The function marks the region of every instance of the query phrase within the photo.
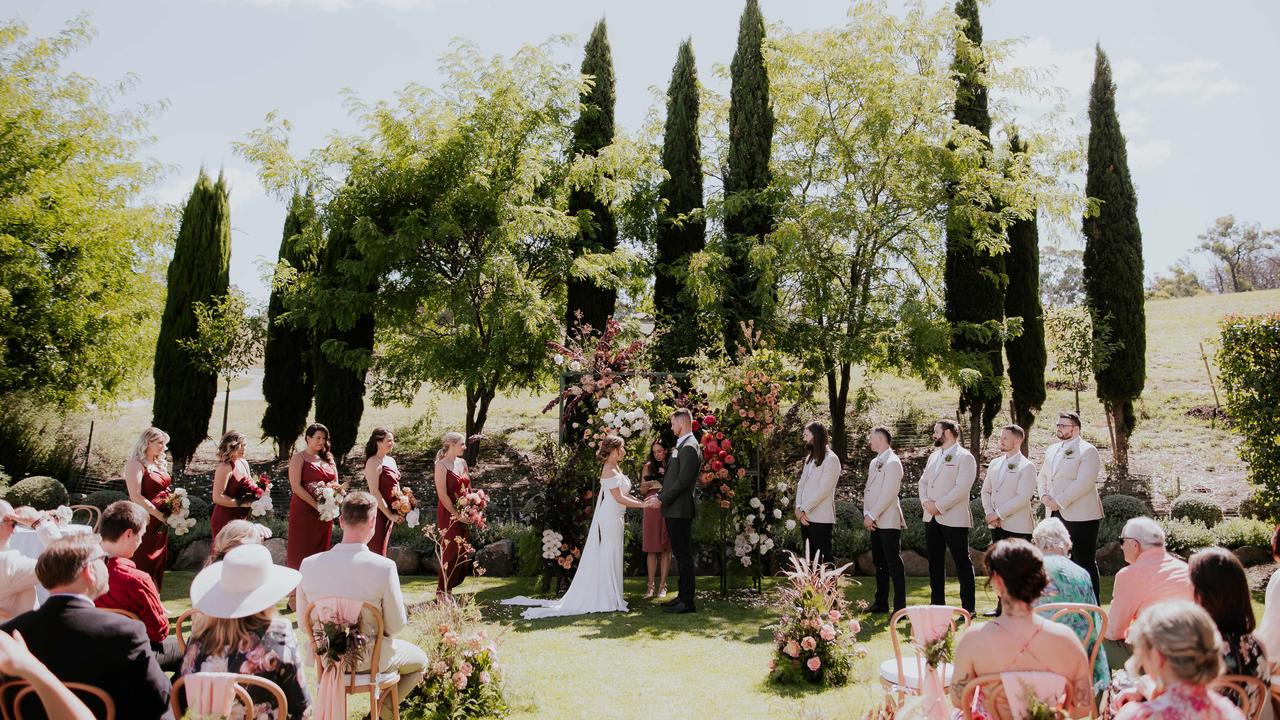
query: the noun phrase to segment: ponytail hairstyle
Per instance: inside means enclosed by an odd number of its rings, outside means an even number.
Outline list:
[[[388,428],[379,426],[374,428],[364,450],[366,461],[378,453],[378,446],[381,442],[389,437],[394,437],[394,435]]]
[[[436,454],[436,462],[443,460],[448,448],[452,445],[462,445],[465,440],[463,434],[455,431],[451,431],[444,434],[442,438],[442,445]]]
[[[217,450],[217,458],[220,462],[231,463],[231,456],[238,450],[245,448],[247,441],[246,435],[236,430],[230,430],[224,434],[220,440]]]
[[[324,433],[324,443],[322,448],[317,454],[321,459],[328,463],[333,463],[333,457],[331,447],[331,434],[326,426],[317,422],[308,426],[305,432],[305,437],[308,439],[312,438],[316,433]]]
[[[623,447],[624,443],[623,439],[616,435],[610,435],[602,439],[596,453],[597,460],[603,462],[617,449]]]

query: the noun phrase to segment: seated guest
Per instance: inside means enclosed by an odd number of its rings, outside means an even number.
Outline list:
[[[44,514],[29,507],[14,508],[10,503],[0,499],[0,621],[36,608],[36,590],[38,583],[35,570],[37,560],[22,555],[18,550],[9,548],[8,543],[19,525],[34,528],[41,543],[46,546],[61,535],[55,523]]]
[[[380,609],[383,617],[385,637],[382,642],[379,672],[395,670],[401,674],[397,696],[403,701],[415,686],[421,682],[428,659],[423,650],[407,641],[392,638],[406,626],[407,618],[395,562],[370,550],[367,545],[375,530],[376,500],[367,492],[358,491],[347,494],[342,504],[339,519],[343,540],[331,549],[308,557],[301,564],[301,581],[298,587],[298,618],[305,618],[311,604],[322,598],[342,598],[367,602]],[[385,702],[380,710],[383,717],[391,717],[391,709]]]
[[[48,589],[50,596],[39,609],[19,616],[0,626],[0,631],[21,633],[31,652],[63,682],[79,682],[99,687],[114,699],[118,718],[131,720],[170,719],[169,700],[170,684],[157,663],[144,628],[140,623],[96,608],[92,601],[107,589],[108,573],[99,536],[91,534],[59,539],[44,550],[38,559],[36,570],[41,585]]]
[[[1206,686],[1222,672],[1220,639],[1211,617],[1199,606],[1189,602],[1174,601],[1154,604],[1145,609],[1127,633],[1134,650],[1133,663],[1165,690],[1153,699],[1127,703],[1116,716],[1116,720],[1243,720],[1242,712],[1229,700]]]
[[[228,551],[245,544],[262,544],[271,537],[271,530],[265,526],[240,519],[228,521],[213,539],[210,557],[205,562],[205,567],[223,559]]]
[[[108,586],[105,593],[94,600],[96,607],[119,609],[133,613],[142,621],[161,669],[167,672],[176,671],[181,655],[177,641],[170,633],[168,614],[150,575],[139,570],[131,559],[141,544],[148,521],[146,510],[130,501],[122,500],[111,504],[102,513],[100,528],[103,549],[107,554]]]
[[[1033,607],[1051,603],[1080,603],[1098,605],[1089,573],[1068,558],[1072,545],[1068,530],[1060,519],[1052,517],[1039,523],[1033,530],[1033,542],[1043,555],[1048,584],[1039,598],[1034,602]],[[1099,632],[1101,619],[1095,613],[1092,638],[1088,636],[1090,628],[1085,618],[1077,614],[1069,614],[1059,620],[1074,630],[1084,646],[1087,654],[1092,651],[1094,644],[1103,642]],[[1110,677],[1105,648],[1099,648],[1093,667],[1093,688],[1095,693],[1100,693],[1108,684]]]
[[[1261,643],[1267,655],[1274,662],[1280,661],[1280,573],[1273,573],[1268,582],[1265,594],[1265,605],[1262,617],[1257,628],[1253,634]],[[1271,553],[1274,560],[1280,564],[1280,525],[1277,525],[1271,540]]]
[[[20,632],[13,636],[0,631],[0,676],[14,677],[27,683],[35,690],[36,697],[49,720],[95,720],[93,713],[76,695],[54,676],[44,664],[30,652],[23,641]],[[30,708],[25,698],[22,703],[22,709]]]
[[[993,544],[985,554],[990,583],[1002,603],[1002,615],[984,624],[972,627],[961,636],[955,650],[954,672],[950,691],[954,705],[960,707],[968,682],[978,676],[997,673],[1034,671],[1049,672],[1063,676],[1066,681],[1066,709],[1072,718],[1088,714],[1093,703],[1092,672],[1080,641],[1072,629],[1064,625],[1046,620],[1033,612],[1031,606],[1048,584],[1042,555],[1032,544],[1020,539],[1006,539]],[[988,706],[987,711],[998,717],[1009,717],[1009,708]]]
[[[1270,666],[1263,648],[1254,635],[1255,621],[1248,582],[1244,567],[1236,556],[1225,548],[1211,547],[1197,552],[1189,559],[1188,566],[1195,600],[1212,618],[1223,642],[1222,657],[1225,674],[1255,676],[1269,687],[1271,677]]]
[[[192,635],[181,663],[180,676],[198,672],[236,672],[255,675],[272,681],[283,690],[288,704],[288,719],[298,720],[306,714],[310,706],[304,671],[292,622],[277,615],[276,606],[299,584],[300,572],[273,564],[269,550],[261,545],[250,543],[233,549],[220,561],[204,568],[191,583],[192,607],[200,612],[194,618]],[[255,705],[253,716],[256,720],[282,720],[269,693],[251,685],[248,690]]]
[[[1186,563],[1165,550],[1165,534],[1163,528],[1151,518],[1137,517],[1126,522],[1121,533],[1122,550],[1128,566],[1120,570],[1115,577],[1106,638],[1110,642],[1106,647],[1112,669],[1121,667],[1131,652],[1125,642],[1129,626],[1146,607],[1167,600],[1192,600],[1192,588]]]

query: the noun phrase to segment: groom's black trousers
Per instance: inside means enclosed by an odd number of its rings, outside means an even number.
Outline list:
[[[678,602],[693,605],[695,596],[695,576],[694,559],[692,545],[692,519],[673,518],[667,517],[665,521],[673,556],[678,568]]]

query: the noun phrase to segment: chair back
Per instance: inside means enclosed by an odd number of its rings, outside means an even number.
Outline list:
[[[960,708],[962,719],[971,720],[975,717],[973,710],[976,694],[982,689],[982,709],[992,717],[998,720],[1021,720],[1014,716],[1008,690],[1005,686],[1003,672],[976,676],[969,680],[963,694]],[[1055,711],[1062,711],[1066,709],[1065,694],[1048,705]],[[1064,687],[1067,681],[1063,678]]]
[[[367,655],[368,661],[368,671],[371,683],[376,683],[375,679],[381,666],[380,662],[384,629],[384,620],[380,609],[365,601],[361,606],[360,617],[357,621],[364,628],[363,618],[369,617],[371,624],[372,637]],[[314,621],[313,617],[318,609],[316,603],[311,601],[302,619],[304,634],[312,656],[316,662],[317,679],[324,671],[322,659],[317,650],[315,636],[313,631]],[[364,671],[359,662],[355,667],[346,671],[348,676],[345,686],[349,692],[361,686],[356,683],[356,675]]]
[[[253,710],[254,704],[247,687],[258,687],[269,693],[278,711],[276,717],[281,719],[288,718],[288,703],[283,691],[278,685],[270,680],[253,675],[237,673],[234,680],[236,686],[235,691],[236,699],[245,709],[245,718],[255,717]],[[189,677],[203,673],[194,673],[179,678],[173,682],[170,697],[170,704],[175,718],[182,718],[182,706],[186,705],[184,692],[182,692]]]
[[[1270,695],[1267,685],[1258,678],[1253,676],[1228,674],[1219,676],[1209,683],[1209,688],[1229,698],[1241,709],[1247,720],[1260,720]]]
[[[98,609],[102,611],[120,615],[135,621],[141,622],[141,618],[136,614],[130,611],[118,608],[99,607]]]
[[[1093,668],[1100,652],[1108,625],[1107,613],[1100,606],[1084,603],[1065,603],[1048,603],[1033,608],[1034,612],[1054,622],[1063,622],[1063,618],[1074,616],[1082,617],[1087,625],[1086,635],[1081,640],[1088,654],[1089,668]],[[1094,640],[1090,647],[1090,639]]]
[[[92,527],[95,533],[100,530],[102,510],[96,506],[84,504],[70,506],[73,521],[77,513],[84,512],[88,514],[88,522],[83,524]]]
[[[958,633],[969,627],[972,621],[971,615],[964,609],[952,606],[909,606],[895,612],[891,618],[889,625],[891,643],[896,663],[898,682],[902,683],[902,678],[906,677],[904,670],[904,660],[900,634],[898,630],[899,623],[906,620],[909,625],[911,612],[925,607],[936,608],[945,608],[950,611],[949,627],[952,632]],[[913,660],[917,665],[917,676],[923,676],[927,665],[924,651],[924,647],[912,641],[911,646],[914,652]],[[913,692],[910,688],[902,687],[902,691]],[[957,617],[961,625],[957,628]]]
[[[178,616],[174,622],[174,628],[175,636],[179,646],[180,651],[185,654],[188,641],[189,634],[184,634],[183,628],[185,624],[190,623],[194,626],[194,618],[200,612],[193,608],[185,611]]]
[[[25,681],[15,680],[0,685],[0,716],[7,720],[26,720],[44,716],[43,706],[36,695],[36,689]],[[67,682],[63,684],[85,703],[99,720],[115,720],[116,708],[113,699],[102,689],[88,684],[73,682]],[[24,714],[23,709],[24,704],[40,709],[40,714],[34,715]]]

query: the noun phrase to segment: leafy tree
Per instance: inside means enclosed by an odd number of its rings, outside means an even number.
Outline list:
[[[1255,490],[1254,499],[1269,520],[1280,518],[1280,394],[1280,313],[1250,317],[1230,317],[1223,319],[1217,359],[1226,401],[1226,410],[1232,421],[1232,429],[1244,438],[1237,450],[1248,468],[1248,477]]]
[[[23,392],[36,402],[72,411],[92,402],[104,407],[136,390],[151,359],[163,290],[163,249],[170,240],[170,219],[142,195],[160,177],[161,167],[138,156],[148,137],[147,124],[160,106],[122,107],[133,82],[104,85],[85,75],[66,71],[62,63],[89,42],[93,31],[83,17],[72,22],[53,38],[32,38],[22,22],[0,22],[0,398]]]
[[[1185,259],[1169,268],[1169,275],[1156,276],[1147,286],[1145,295],[1146,299],[1164,299],[1196,296],[1206,292],[1199,278]]]
[[[1054,242],[1041,247],[1040,260],[1041,281],[1040,286],[1042,306],[1047,307],[1061,307],[1079,305],[1084,301],[1083,266],[1083,250],[1064,247]]]
[[[1089,378],[1104,370],[1112,355],[1124,342],[1112,340],[1112,332],[1105,321],[1094,321],[1087,309],[1081,306],[1067,306],[1048,309],[1045,316],[1045,327],[1053,360],[1053,372],[1075,392],[1075,412],[1080,413],[1079,392],[1086,388]]]
[[[242,376],[261,359],[265,332],[265,316],[252,307],[247,297],[238,288],[232,287],[230,292],[207,303],[198,301],[192,305],[197,324],[195,336],[178,340],[180,346],[186,350],[197,367],[221,377],[225,385],[222,433],[227,431],[229,400],[232,382]]]
[[[1212,274],[1218,293],[1237,292],[1274,287],[1274,279],[1265,270],[1269,252],[1275,250],[1280,239],[1280,229],[1262,230],[1258,223],[1238,223],[1232,214],[1216,219],[1214,225],[1198,236],[1202,242],[1195,250],[1209,256],[1214,262]]]
[[[230,211],[227,187],[221,173],[214,183],[202,168],[184,209],[168,273],[168,291],[155,353],[154,375],[153,425],[166,431],[170,437],[169,447],[176,465],[181,468],[190,460],[199,444],[207,437],[209,422],[217,389],[218,370],[197,362],[185,345],[198,339],[198,324],[195,308],[202,304],[211,307],[222,302],[229,290],[230,230]]]
[[[1004,303],[1004,315],[1009,318],[1021,318],[1021,333],[1005,341],[1011,387],[1011,413],[1014,419],[1027,433],[1023,440],[1023,453],[1028,453],[1029,437],[1036,413],[1042,406],[1046,397],[1044,374],[1046,359],[1044,332],[1044,315],[1040,300],[1040,266],[1037,215],[1034,209],[1029,219],[1016,221],[1008,227],[1009,252],[1005,262],[1008,282]],[[1014,132],[1010,139],[1010,153],[1014,160],[1023,160],[1028,148]]]
[[[1115,104],[1115,90],[1109,60],[1099,45],[1090,97],[1086,196],[1097,201],[1096,212],[1086,213],[1082,221],[1085,238],[1084,273],[1088,307],[1094,319],[1095,334],[1101,326],[1098,319],[1107,317],[1107,324],[1123,344],[1096,374],[1098,396],[1106,408],[1114,441],[1112,455],[1121,473],[1127,472],[1129,437],[1137,423],[1132,401],[1141,395],[1145,382],[1146,356],[1146,328],[1143,283],[1142,239],[1137,217],[1137,199],[1128,167],[1126,143],[1121,131]]]

